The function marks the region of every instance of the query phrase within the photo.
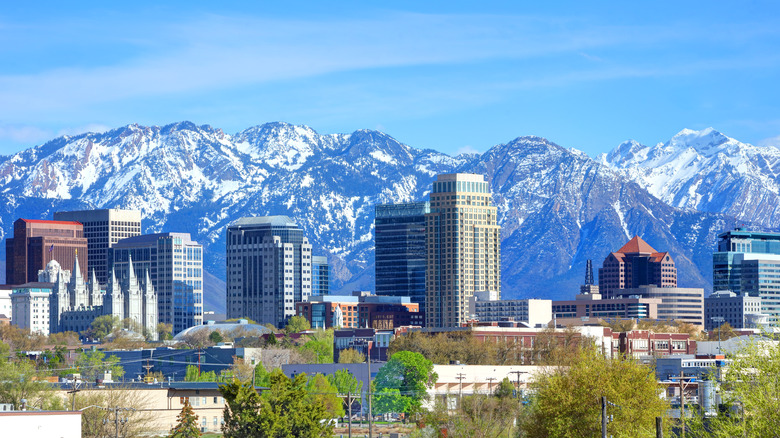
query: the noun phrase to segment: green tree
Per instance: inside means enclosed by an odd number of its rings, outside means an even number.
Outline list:
[[[358,379],[346,369],[341,369],[335,370],[335,373],[328,375],[328,379],[330,382],[336,389],[339,394],[358,394],[362,391],[363,382]]]
[[[265,342],[266,346],[274,346],[278,343],[274,332],[273,332],[266,335]]]
[[[306,390],[307,378],[305,374],[299,374],[293,379],[287,378],[280,369],[275,369],[270,376],[271,390],[269,395],[261,405],[260,420],[264,436],[275,437],[331,437],[333,427],[326,421],[321,421],[328,419],[325,406],[314,399],[313,403]]]
[[[778,426],[780,422],[780,383],[778,379],[780,372],[780,345],[765,339],[756,339],[742,344],[732,356],[727,371],[722,373],[721,394],[723,402],[727,408],[727,414],[721,414],[711,420],[712,436],[721,437],[734,436],[761,437],[778,436]]]
[[[120,327],[120,321],[118,317],[110,315],[103,315],[94,319],[90,325],[90,327],[87,331],[87,335],[94,339],[101,339],[114,331],[114,329]]]
[[[203,372],[199,372],[197,365],[188,365],[186,368],[186,372],[184,380],[190,382],[215,382],[220,380],[214,371]]]
[[[494,392],[493,396],[494,395],[499,398],[509,398],[513,397],[515,389],[514,384],[511,383],[508,377],[505,377],[500,383],[498,387]]]
[[[102,378],[104,373],[110,372],[113,378],[121,378],[124,374],[123,366],[119,365],[120,359],[113,355],[107,358],[103,352],[95,349],[94,351],[82,352],[75,361],[76,369],[81,375],[83,379],[93,381],[98,378]]]
[[[259,362],[255,367],[255,373],[254,382],[255,386],[262,387],[270,387],[270,374],[262,363],[263,362]]]
[[[261,397],[252,386],[249,382],[244,383],[234,380],[226,384],[218,386],[225,400],[226,404],[223,415],[224,419],[222,430],[225,438],[261,437],[268,436],[261,432],[260,412]]]
[[[321,403],[325,408],[327,418],[335,418],[344,416],[343,400],[339,397],[337,388],[323,375],[318,373],[309,379],[307,385],[307,389],[313,402]]]
[[[358,363],[362,363],[366,361],[366,358],[364,354],[354,349],[344,349],[339,354],[339,363],[344,364]]]
[[[445,401],[438,400],[432,412],[427,415],[427,422],[439,430],[446,430],[449,436],[483,438],[515,437],[517,433],[515,426],[515,421],[520,411],[520,405],[516,399],[497,397],[481,394],[477,394],[463,397],[455,407]]]
[[[311,328],[309,321],[303,316],[296,315],[291,317],[288,321],[284,329],[287,334],[296,333],[301,333],[299,332],[310,330]]]
[[[219,330],[213,330],[209,335],[209,340],[215,344],[225,341],[222,335]]]
[[[423,400],[427,399],[427,391],[437,380],[438,376],[433,370],[433,363],[419,353],[401,351],[392,355],[388,361],[378,372],[375,381],[378,399],[387,398],[389,403],[396,407],[404,405],[403,413],[413,414],[419,411]],[[391,390],[398,390],[397,394]]]
[[[33,363],[25,358],[11,360],[7,359],[8,349],[4,348],[5,352],[0,358],[0,403],[12,404],[15,409],[20,409],[22,399],[27,400],[27,406],[41,409],[51,402],[53,396],[53,388],[46,382],[39,379],[44,376],[37,371]]]
[[[188,400],[187,400],[177,418],[177,424],[170,430],[169,438],[192,438],[199,437],[202,435],[198,426],[198,418]]]
[[[225,422],[222,428],[225,438],[242,437],[265,437],[282,438],[305,437],[331,437],[333,427],[324,420],[328,418],[324,404],[312,399],[306,389],[307,379],[306,374],[299,374],[293,379],[287,378],[278,368],[270,374],[270,391],[261,398],[248,382],[244,384],[235,381],[219,387],[227,403],[224,414]]]
[[[333,347],[334,337],[332,329],[325,330],[319,329],[308,336],[308,340],[303,345],[298,348],[299,352],[305,357],[309,357],[312,362],[321,364],[326,363],[333,363]]]
[[[626,358],[609,359],[600,354],[595,347],[581,349],[568,365],[537,374],[532,385],[535,395],[531,407],[532,411],[524,422],[523,429],[528,437],[566,436],[571,438],[600,436],[601,397],[605,396],[612,405],[607,412],[615,418],[608,426],[608,434],[617,437],[655,437],[655,417],[666,417],[669,404],[658,396],[662,390],[657,382],[652,368]]]
[[[397,388],[377,388],[375,380],[370,387],[373,394],[372,414],[397,413],[407,413],[413,411],[412,398],[401,394],[401,391]]]

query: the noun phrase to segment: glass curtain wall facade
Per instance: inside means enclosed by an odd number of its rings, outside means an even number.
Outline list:
[[[312,256],[312,289],[311,296],[322,296],[330,294],[329,281],[330,276],[329,265],[325,256]]]
[[[426,261],[427,257],[426,234],[426,214],[430,213],[430,205],[427,201],[418,203],[392,204],[376,205],[375,210],[375,266],[376,294],[382,296],[410,297],[411,301],[420,304],[421,309],[425,307],[426,285]]]
[[[159,322],[173,324],[173,335],[190,327],[203,324],[203,246],[190,239],[189,233],[163,233],[137,236],[121,240],[111,248],[111,267],[119,283],[124,282],[129,277],[128,264],[131,256],[136,278],[141,282],[145,281],[147,272],[157,294]]]
[[[228,318],[249,318],[260,324],[272,324],[278,327],[284,327],[290,317],[295,315],[295,303],[308,300],[312,293],[312,262],[311,247],[301,228],[287,216],[241,218],[228,228],[226,241],[227,285],[226,309]]]
[[[493,204],[490,188],[483,175],[471,174],[439,174],[430,195],[430,213],[426,214],[426,234],[427,258],[425,314],[427,327],[451,327],[460,326],[468,321],[470,300],[475,292],[493,291],[500,300],[500,228],[497,223],[497,209]]]
[[[713,288],[714,292],[723,291],[731,291],[738,295],[761,297],[761,313],[769,315],[769,324],[777,327],[780,323],[780,233],[754,232],[738,228],[718,235],[718,251],[713,254]]]

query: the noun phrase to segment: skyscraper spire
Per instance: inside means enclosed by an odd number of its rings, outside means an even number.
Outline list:
[[[593,272],[592,265],[592,261],[593,260],[589,259],[586,262],[586,267],[585,280],[584,285],[589,286],[594,284]]]

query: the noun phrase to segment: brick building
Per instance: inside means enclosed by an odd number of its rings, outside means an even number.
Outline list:
[[[610,253],[603,262],[603,266],[599,271],[599,292],[607,299],[615,297],[621,289],[637,288],[646,285],[654,285],[660,287],[677,287],[677,273],[674,261],[668,252],[658,252],[637,235],[616,252]]]
[[[71,221],[61,221],[18,219],[14,224],[13,237],[6,240],[6,283],[10,285],[17,285],[38,281],[38,271],[46,269],[46,264],[55,259],[63,266],[72,266],[77,258],[84,272],[89,272],[88,259],[88,243],[84,235],[82,223]]]

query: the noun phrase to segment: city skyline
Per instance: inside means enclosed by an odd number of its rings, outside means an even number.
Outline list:
[[[352,1],[336,8],[309,2],[293,10],[285,6],[241,4],[217,7],[205,2],[123,6],[89,2],[76,5],[44,4],[7,6],[0,14],[0,53],[9,60],[0,70],[0,154],[11,154],[62,135],[104,130],[129,124],[160,125],[186,120],[218,127],[231,134],[264,122],[281,121],[310,126],[322,133],[349,133],[359,129],[378,129],[413,147],[434,149],[450,154],[484,150],[522,135],[536,135],[594,156],[632,138],[647,145],[665,141],[681,130],[712,128],[753,145],[779,145],[780,121],[776,116],[778,92],[774,84],[780,62],[774,51],[779,38],[775,23],[779,6],[765,1],[735,7],[728,3],[660,3],[649,9],[638,5],[587,5],[574,2],[551,5],[519,5],[497,2],[482,5],[398,2],[384,8]]]

